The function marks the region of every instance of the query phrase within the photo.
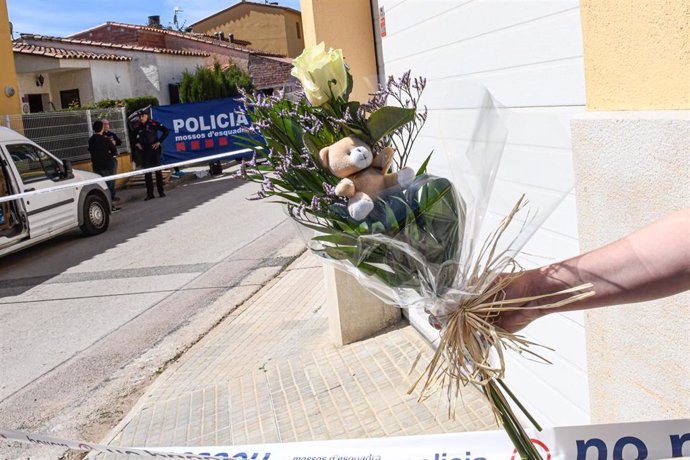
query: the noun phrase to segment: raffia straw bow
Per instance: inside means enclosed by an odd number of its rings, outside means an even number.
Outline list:
[[[410,388],[408,394],[412,393],[422,383],[419,399],[423,399],[435,389],[445,390],[449,405],[449,418],[455,418],[454,401],[460,398],[461,388],[471,383],[484,392],[495,416],[502,424],[522,457],[530,460],[541,458],[534,448],[509,403],[509,399],[513,401],[538,430],[542,429],[503,381],[506,367],[504,350],[509,349],[550,365],[548,360],[530,348],[536,347],[548,349],[519,335],[502,330],[494,325],[494,321],[500,313],[528,309],[555,309],[581,300],[594,295],[593,285],[586,284],[543,295],[510,299],[505,298],[504,289],[519,275],[520,269],[518,264],[504,252],[497,254],[498,242],[513,218],[527,203],[523,196],[482,247],[473,270],[468,279],[476,281],[475,286],[490,286],[479,295],[469,296],[453,305],[443,302],[442,314],[438,319],[442,329],[439,345],[425,370]],[[487,281],[494,276],[494,268],[506,265],[510,268],[507,274],[491,284]],[[519,306],[535,301],[564,296],[561,300],[533,307]],[[497,362],[492,364],[492,350],[496,350]],[[481,260],[489,261],[482,265]],[[413,366],[419,361],[420,355]]]

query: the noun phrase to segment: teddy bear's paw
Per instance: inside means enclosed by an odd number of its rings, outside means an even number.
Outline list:
[[[406,167],[398,171],[398,183],[402,188],[406,188],[411,185],[415,178],[415,173],[413,169],[409,167]]]
[[[367,195],[363,195],[355,199],[351,200],[348,206],[348,210],[351,217],[356,220],[364,220],[374,208],[374,204],[371,198]]]

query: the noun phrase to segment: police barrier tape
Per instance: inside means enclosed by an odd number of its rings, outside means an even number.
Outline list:
[[[520,460],[507,435],[502,431],[492,431],[414,436],[246,445],[240,446],[168,447],[135,448],[107,446],[60,439],[16,431],[0,430],[0,439],[95,452],[125,454],[135,457],[144,457],[182,459],[224,459],[233,458],[257,460]],[[543,460],[660,460],[690,456],[690,418],[680,420],[566,427],[547,429],[539,433],[531,432],[533,442],[542,455]]]
[[[76,182],[72,182],[45,188],[28,191],[12,195],[0,196],[0,203],[52,192],[113,180],[141,175],[146,173],[206,162],[225,158],[234,155],[251,152],[251,149],[241,149],[207,156],[149,168],[141,169],[129,172],[95,178]]]

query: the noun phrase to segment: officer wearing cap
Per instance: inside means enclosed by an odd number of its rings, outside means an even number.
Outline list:
[[[161,165],[161,144],[167,138],[169,131],[165,126],[151,119],[146,111],[139,114],[139,125],[134,132],[136,147],[142,151],[143,163],[144,169]],[[145,200],[149,200],[154,198],[152,173],[145,173],[145,179],[147,194]],[[161,171],[155,171],[156,179],[156,185],[159,197],[165,197],[163,179]]]

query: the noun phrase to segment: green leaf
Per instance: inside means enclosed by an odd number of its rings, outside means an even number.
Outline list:
[[[405,125],[413,121],[416,113],[415,109],[390,106],[385,106],[371,114],[367,121],[367,127],[372,139],[373,143],[375,143],[385,136],[390,134]]]
[[[427,157],[418,170],[415,176],[419,176],[426,173],[427,167],[429,163],[434,152],[432,151]]]
[[[371,137],[371,136],[358,126],[354,124],[343,124],[342,127],[344,134],[349,135],[353,135],[364,141],[365,143],[370,144],[374,144],[375,142]]]
[[[348,69],[347,71],[346,69],[347,79],[347,85],[346,89],[344,93],[341,97],[346,101],[348,101],[353,88],[353,79]]]
[[[308,132],[305,132],[303,138],[304,144],[311,153],[314,158],[318,158],[319,152],[323,146],[321,140],[317,137]]]

